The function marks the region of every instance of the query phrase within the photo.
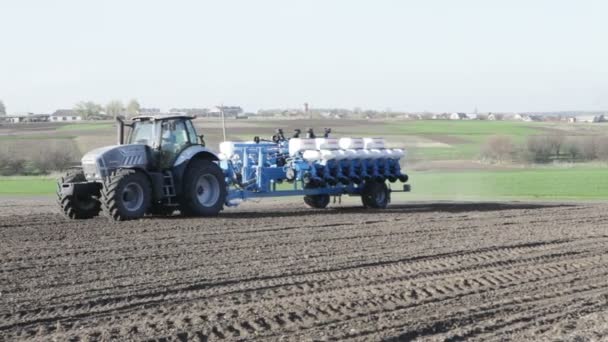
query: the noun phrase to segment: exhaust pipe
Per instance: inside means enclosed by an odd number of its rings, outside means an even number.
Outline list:
[[[123,120],[120,116],[118,116],[116,117],[117,125],[117,141],[118,145],[123,145],[124,143],[124,128],[125,124]]]

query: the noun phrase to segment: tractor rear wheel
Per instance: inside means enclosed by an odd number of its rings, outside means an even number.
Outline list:
[[[221,168],[213,161],[200,159],[195,159],[190,162],[184,174],[182,203],[180,205],[180,210],[183,215],[188,216],[215,216],[222,210],[227,195],[227,191],[225,181],[225,176]]]
[[[114,221],[121,221],[137,219],[143,217],[150,207],[151,201],[151,185],[146,175],[135,170],[123,169],[112,174],[104,183],[101,192],[102,209],[105,216]]]
[[[365,183],[361,192],[361,197],[363,205],[367,208],[382,209],[386,208],[390,200],[390,193],[387,186],[385,182],[369,181]]]
[[[86,194],[76,194],[64,196],[61,191],[61,185],[67,183],[72,183],[87,182],[86,178],[82,170],[71,170],[58,180],[58,192],[57,190],[58,203],[64,216],[70,219],[89,219],[99,215],[101,205],[95,194],[88,193]]]
[[[305,204],[312,208],[319,209],[323,209],[327,207],[330,201],[330,196],[327,194],[321,194],[317,195],[306,195],[304,196],[304,200]],[[308,185],[304,187],[307,189],[314,188],[314,186],[310,186]]]

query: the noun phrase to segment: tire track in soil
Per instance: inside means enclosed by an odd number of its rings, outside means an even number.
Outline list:
[[[608,263],[600,257],[608,252],[608,221],[603,214],[608,206],[588,204],[574,206],[510,205],[476,205],[456,203],[448,207],[398,207],[383,211],[344,210],[312,211],[285,206],[228,212],[225,216],[207,220],[148,218],[115,226],[102,220],[66,223],[55,215],[5,216],[0,229],[0,340],[32,339],[103,340],[111,338],[164,340],[305,339],[342,339],[365,340],[420,338],[442,340],[515,338],[537,332],[546,333],[546,327],[569,316],[606,311]],[[264,210],[274,212],[266,217]]]

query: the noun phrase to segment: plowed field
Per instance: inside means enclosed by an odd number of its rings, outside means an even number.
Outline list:
[[[382,211],[363,210],[353,202],[322,210],[306,210],[300,200],[248,203],[212,219],[150,218],[113,225],[102,218],[86,221],[66,221],[42,201],[0,201],[0,341],[28,340],[140,340],[175,341],[272,340],[539,340],[608,339],[608,205],[596,204],[473,203],[436,203],[394,204]]]

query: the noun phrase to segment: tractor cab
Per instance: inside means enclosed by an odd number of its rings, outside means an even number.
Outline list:
[[[120,137],[124,136],[123,127],[127,126],[131,128],[127,139],[126,144],[131,145],[146,145],[151,152],[151,156],[157,169],[166,170],[171,168],[181,152],[192,146],[204,146],[202,138],[197,136],[196,131],[192,123],[192,117],[180,115],[158,115],[154,116],[140,116],[133,118],[133,122],[129,124],[122,122],[121,128]],[[121,140],[119,143],[124,144]]]

